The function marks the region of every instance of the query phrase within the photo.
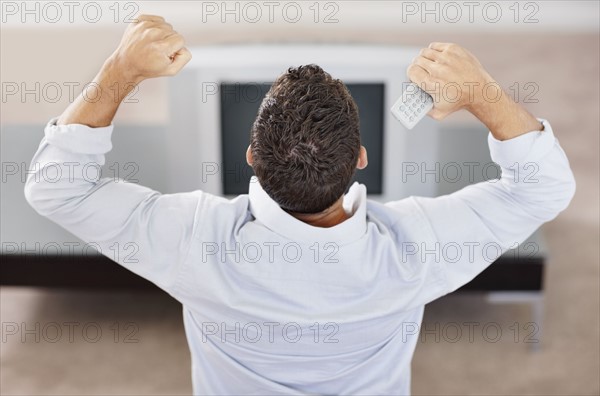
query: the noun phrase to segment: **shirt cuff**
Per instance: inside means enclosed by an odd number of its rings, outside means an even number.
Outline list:
[[[492,160],[503,168],[508,168],[513,167],[517,162],[517,166],[521,166],[527,162],[533,162],[539,160],[552,150],[556,140],[548,120],[537,118],[544,126],[544,131],[532,131],[511,139],[501,141],[496,139],[490,132],[488,136],[488,143]]]
[[[58,116],[50,120],[46,126],[44,131],[47,143],[73,153],[90,154],[104,154],[108,152],[112,149],[111,137],[114,125],[111,122],[110,126],[94,128],[80,124],[56,125]]]

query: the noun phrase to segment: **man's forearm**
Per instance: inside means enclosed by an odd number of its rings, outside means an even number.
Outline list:
[[[120,104],[123,100],[134,88],[141,80],[133,78],[129,78],[125,75],[114,57],[110,57],[104,64],[101,69],[92,82],[65,111],[59,118],[57,122],[58,125],[75,124],[80,124],[92,127],[102,127],[110,125]]]
[[[532,131],[543,131],[543,126],[537,119],[521,106],[513,101],[504,91],[499,101],[493,102],[483,99],[475,100],[471,105],[467,106],[467,110],[477,117],[490,131],[497,140],[507,140]]]

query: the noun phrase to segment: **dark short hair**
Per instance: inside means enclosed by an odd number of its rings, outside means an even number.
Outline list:
[[[339,79],[334,79],[319,66],[312,64],[290,68],[276,80],[262,102],[251,132],[251,150],[253,158],[253,170],[266,193],[286,211],[300,213],[318,213],[328,208],[345,193],[355,172],[360,150],[359,114],[357,106],[346,86]]]

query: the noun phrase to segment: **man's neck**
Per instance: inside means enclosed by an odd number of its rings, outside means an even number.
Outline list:
[[[298,213],[289,213],[294,217],[310,225],[317,227],[329,228],[339,224],[351,217],[344,211],[343,204],[343,196],[331,206],[322,212],[312,214]]]

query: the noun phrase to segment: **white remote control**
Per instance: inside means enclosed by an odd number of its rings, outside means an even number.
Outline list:
[[[401,96],[392,107],[391,112],[407,129],[411,129],[433,108],[434,102],[432,96],[421,89],[417,84],[411,82],[409,83],[404,83],[404,89]]]

